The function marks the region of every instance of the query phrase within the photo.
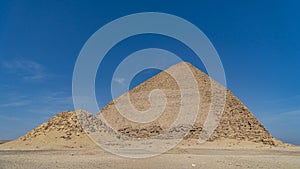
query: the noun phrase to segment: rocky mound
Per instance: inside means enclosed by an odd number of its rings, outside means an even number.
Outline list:
[[[66,111],[66,112],[62,112],[56,115],[47,121],[21,137],[16,140],[6,143],[1,146],[2,148],[15,149],[34,149],[38,148],[47,149],[76,148],[87,148],[96,146],[92,140],[88,136],[82,128],[79,122],[75,111]]]
[[[84,135],[86,135],[81,126],[77,118],[77,116],[75,112],[69,111],[65,111],[67,112],[62,112],[56,115],[50,119],[48,121],[37,127],[23,136],[19,138],[20,140],[24,141],[36,138],[37,137],[42,135],[46,136],[49,133],[53,131],[61,133],[62,134],[58,136],[58,139],[64,139],[68,140]]]

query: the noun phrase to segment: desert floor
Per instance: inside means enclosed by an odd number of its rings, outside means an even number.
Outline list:
[[[0,150],[0,169],[32,169],[37,168],[42,169],[47,168],[51,169],[56,168],[83,169],[94,168],[102,168],[129,169],[133,168],[142,169],[148,168],[163,169],[180,169],[193,168],[214,169],[239,168],[243,169],[247,168],[266,169],[266,168],[275,169],[281,168],[286,169],[300,169],[300,150],[286,149],[241,149],[233,148],[229,149],[193,148],[186,148],[182,149],[178,149],[155,157],[143,159],[138,159],[122,158],[99,149],[46,150]]]

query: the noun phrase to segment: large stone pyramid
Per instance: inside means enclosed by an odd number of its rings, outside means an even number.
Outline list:
[[[113,128],[126,135],[133,137],[146,137],[158,135],[167,130],[176,118],[180,108],[180,94],[179,87],[174,78],[164,71],[146,81],[122,96],[108,104],[101,112],[102,115]],[[224,110],[220,118],[219,124],[207,141],[212,141],[220,139],[230,139],[250,141],[272,145],[279,144],[280,142],[271,136],[271,135],[243,103],[228,90],[226,89],[227,94]],[[185,62],[182,62],[167,69],[169,71],[181,73],[184,66],[188,66],[191,70],[198,84],[199,93],[201,98],[200,107],[197,118],[189,133],[185,138],[188,139],[197,139],[203,128],[204,122],[207,117],[212,100],[211,83],[218,87],[223,87],[213,80],[204,73],[190,64]],[[121,115],[115,105],[122,97],[126,97],[129,95],[131,103],[137,110],[144,111],[150,107],[148,96],[153,89],[160,89],[165,93],[167,100],[165,109],[162,115],[157,119],[148,123],[138,123],[127,119]]]
[[[177,117],[180,107],[180,94],[179,87],[174,79],[166,71],[171,71],[184,79],[185,75],[183,73],[182,68],[188,66],[191,70],[197,82],[199,92],[201,99],[199,112],[194,124],[190,126],[188,134],[184,136],[186,140],[198,139],[203,128],[204,122],[208,115],[212,99],[211,84],[220,88],[224,87],[212,80],[207,75],[188,63],[183,62],[173,66],[153,77],[111,102],[100,112],[103,116],[109,125],[119,132],[127,136],[142,138],[156,136],[167,130]],[[80,148],[95,147],[96,145],[85,133],[91,131],[81,125],[84,124],[79,120],[84,118],[77,118],[81,115],[92,117],[90,113],[80,110],[75,111],[70,111],[62,112],[53,117],[46,122],[16,140],[3,144],[0,148],[26,149],[39,148],[53,149],[68,148]],[[219,124],[207,141],[213,141],[225,139],[231,139],[241,141],[248,141],[270,145],[278,145],[282,143],[271,136],[269,132],[264,127],[242,102],[229,91],[226,88],[225,92],[227,93],[224,111],[220,116]],[[148,95],[155,89],[160,89],[165,93],[167,100],[166,106],[161,116],[152,122],[144,123],[139,123],[131,121],[123,117],[116,108],[115,103],[121,100],[121,98],[129,95],[131,103],[139,110],[147,110],[150,106]],[[182,124],[172,129],[166,139],[170,139],[183,131],[187,124]],[[105,132],[112,132],[112,130],[105,125],[103,128]],[[127,104],[123,105],[126,109]],[[153,98],[159,100],[161,98]]]

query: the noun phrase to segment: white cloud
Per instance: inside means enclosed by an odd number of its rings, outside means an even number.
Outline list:
[[[46,92],[38,93],[38,95],[34,94],[27,96],[18,95],[18,93],[14,94],[5,94],[4,97],[0,97],[0,114],[12,112],[12,113],[17,112],[28,113],[28,116],[32,116],[38,114],[46,114],[50,116],[65,110],[74,110],[72,96],[70,95],[70,91],[44,91]],[[6,100],[3,99],[6,98]]]
[[[299,109],[293,110],[279,113],[275,113],[260,117],[263,123],[264,124],[268,126],[273,126],[273,128],[281,127],[284,125],[288,127],[289,128],[294,125],[295,125],[299,126],[300,114],[300,110]]]
[[[114,80],[116,82],[123,85],[125,81],[125,78],[116,77]]]
[[[31,104],[31,101],[25,100],[21,100],[19,101],[13,102],[1,104],[0,105],[1,108],[8,107],[16,107],[25,106]]]
[[[2,66],[11,73],[15,73],[20,76],[23,78],[21,79],[33,81],[34,80],[40,80],[45,78],[49,76],[48,75],[45,71],[45,69],[43,65],[31,60],[21,59],[13,59],[15,60],[8,61],[4,61],[2,62]]]
[[[22,118],[20,118],[12,116],[8,116],[0,115],[0,119],[2,120],[15,121],[24,121],[24,119]]]
[[[300,110],[293,110],[291,111],[283,112],[278,115],[282,116],[296,116],[300,117]]]

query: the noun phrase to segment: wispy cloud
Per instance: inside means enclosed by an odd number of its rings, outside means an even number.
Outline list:
[[[286,116],[293,117],[300,117],[300,109],[298,110],[294,110],[290,111],[282,112],[277,115],[279,117],[288,117]]]
[[[35,97],[32,102],[36,103],[28,107],[27,111],[30,113],[37,114],[52,115],[58,113],[62,111],[71,110],[73,109],[73,102],[72,97],[69,93],[69,92],[60,91],[58,92],[44,93],[43,95]]]
[[[25,96],[16,94],[6,94],[4,95],[5,97],[0,96],[0,114],[3,113],[16,112],[21,113],[20,111],[21,109],[23,113],[27,112],[30,117],[30,114],[34,115],[35,114],[55,114],[62,111],[68,110],[72,110],[73,108],[73,102],[72,97],[70,91],[45,91],[37,94],[30,94],[29,96]]]
[[[264,125],[271,133],[274,137],[280,139],[285,142],[291,143],[299,145],[300,143],[299,131],[300,123],[299,125],[300,117],[300,109],[293,109],[295,110],[286,111],[278,113],[268,114],[270,115],[265,116],[260,119]]]
[[[296,94],[298,95],[294,95],[289,97],[284,98],[280,98],[278,99],[279,98],[268,100],[265,101],[268,103],[272,103],[277,104],[278,103],[289,102],[293,101],[300,100],[300,94]]]
[[[287,125],[291,126],[295,125],[299,127],[299,123],[298,122],[300,119],[300,109],[296,109],[294,110],[286,111],[278,113],[275,113],[264,116],[261,117],[261,119],[266,125],[270,125],[271,126],[276,125],[275,127],[281,126],[283,125]],[[294,128],[297,130],[298,130],[298,128]]]
[[[31,104],[31,101],[27,100],[22,100],[14,102],[0,104],[0,108],[9,107],[16,107],[25,106]]]
[[[116,77],[114,80],[116,82],[123,85],[125,81],[125,78]]]
[[[31,60],[21,59],[13,59],[15,60],[6,61],[2,61],[2,64],[1,64],[7,71],[11,73],[15,73],[20,76],[23,78],[21,79],[33,81],[36,80],[40,80],[44,79],[50,75],[45,72],[45,67],[41,64]]]
[[[73,101],[72,96],[68,95],[64,92],[54,92],[43,98],[44,102],[47,103],[55,104],[56,105],[65,107],[69,107],[73,105]]]
[[[0,115],[0,120],[4,120],[13,121],[20,121],[24,120],[24,119],[12,116],[8,116]]]

